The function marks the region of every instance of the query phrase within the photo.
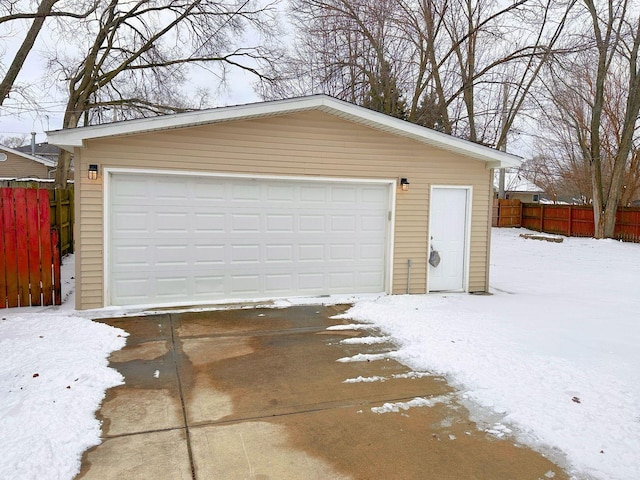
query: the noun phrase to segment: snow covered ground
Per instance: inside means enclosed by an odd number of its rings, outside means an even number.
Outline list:
[[[460,392],[460,397],[488,432],[500,436],[511,434],[563,462],[576,479],[633,480],[640,478],[640,297],[640,245],[604,240],[565,238],[562,244],[518,238],[524,230],[494,229],[492,243],[492,296],[452,295],[361,297],[344,318],[372,323],[397,343],[399,349],[389,354],[416,370],[444,374]],[[0,478],[23,479],[71,479],[78,470],[82,451],[99,442],[100,426],[94,415],[106,389],[122,382],[120,375],[106,366],[109,353],[124,346],[126,333],[82,318],[73,309],[72,262],[67,261],[63,295],[67,300],[62,307],[0,310]],[[381,406],[379,413],[422,407],[447,399],[441,398]],[[275,307],[309,303],[333,303],[355,300],[354,298],[302,299],[275,302]],[[131,313],[123,309],[105,309],[97,314],[116,316]],[[385,380],[371,377],[344,380],[348,382]],[[376,340],[363,335],[363,345]]]
[[[73,257],[66,257],[63,266],[63,297],[67,301],[60,307],[37,307],[0,310],[0,479],[72,479],[78,472],[83,451],[99,443],[101,430],[95,415],[107,388],[122,383],[122,375],[107,366],[110,352],[124,347],[126,332],[73,315]]]
[[[518,440],[531,445],[562,462],[576,479],[633,480],[640,478],[640,284],[640,245],[607,240],[565,238],[563,244],[518,238],[526,230],[510,229],[493,229],[491,273],[492,296],[448,295],[383,297],[359,302],[341,318],[373,323],[397,342],[399,349],[390,355],[414,369],[443,374],[460,390],[463,401],[491,433],[501,436],[512,431]]]

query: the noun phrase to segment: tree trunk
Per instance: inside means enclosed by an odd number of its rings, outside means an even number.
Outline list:
[[[16,79],[22,68],[26,59],[34,44],[45,20],[55,4],[59,0],[44,0],[39,4],[37,12],[32,24],[25,37],[11,64],[7,70],[4,78],[0,84],[0,106],[4,101],[8,97]]]
[[[592,204],[594,215],[594,237],[599,239],[601,238],[605,238],[604,219],[602,188],[602,183],[600,173],[600,167],[599,162],[592,161],[591,167],[592,199]]]

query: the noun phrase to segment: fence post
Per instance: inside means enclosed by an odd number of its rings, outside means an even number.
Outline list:
[[[573,214],[573,210],[572,205],[569,205],[569,214],[568,227],[568,231],[567,236],[571,238],[572,230]]]
[[[518,218],[519,218],[517,227],[520,228],[522,227],[523,206],[523,205],[522,201],[521,203],[520,201],[518,205],[519,207],[519,213]]]
[[[540,206],[540,232],[543,232],[544,220],[544,206],[542,203]]]

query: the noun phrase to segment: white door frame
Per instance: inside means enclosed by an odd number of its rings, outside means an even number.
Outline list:
[[[465,190],[466,194],[466,207],[465,230],[465,242],[463,282],[463,292],[469,292],[469,276],[470,256],[471,234],[472,205],[473,191],[473,187],[469,185],[430,185],[429,208],[429,222],[427,240],[427,264],[426,268],[427,276],[427,293],[431,293],[430,283],[429,266],[428,260],[431,250],[431,222],[433,206],[433,193],[434,189],[456,189]]]
[[[396,198],[396,191],[397,179],[359,178],[316,176],[303,176],[269,175],[210,172],[135,168],[105,167],[103,171],[103,307],[112,306],[110,288],[109,265],[111,252],[110,237],[110,220],[111,182],[113,174],[137,174],[183,176],[235,178],[250,178],[258,180],[282,180],[306,182],[328,182],[360,184],[366,183],[373,184],[388,184],[389,209],[386,234],[387,246],[385,253],[385,272],[384,285],[385,293],[391,294],[393,290],[393,271]]]

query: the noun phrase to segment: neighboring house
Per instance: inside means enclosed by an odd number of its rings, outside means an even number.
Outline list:
[[[21,152],[15,149],[0,145],[0,178],[5,179],[51,179],[55,174],[56,162],[45,158]]]
[[[424,293],[438,291],[487,292],[489,273],[489,246],[493,169],[519,165],[521,158],[444,134],[323,95],[228,107],[50,132],[49,142],[73,152],[76,160],[76,302],[79,309],[121,305],[190,305],[215,301],[364,293]],[[437,268],[428,264],[430,249],[438,250],[441,260]]]
[[[518,168],[507,168],[505,171],[505,199],[517,199],[524,203],[538,203],[544,199],[544,190],[525,178]],[[496,173],[495,187],[495,191],[498,192],[498,177]]]
[[[60,148],[47,142],[43,142],[23,146],[15,148],[16,151],[33,155],[35,151],[35,156],[47,159],[54,162],[54,165],[57,165],[58,159],[60,152]],[[71,163],[67,178],[69,180],[74,180],[74,169],[73,156],[71,159]],[[56,173],[51,173],[52,177],[54,177]]]
[[[58,158],[60,153],[60,149],[58,146],[52,145],[46,142],[37,143],[21,146],[14,149],[17,151],[33,155],[50,160],[57,164]]]

